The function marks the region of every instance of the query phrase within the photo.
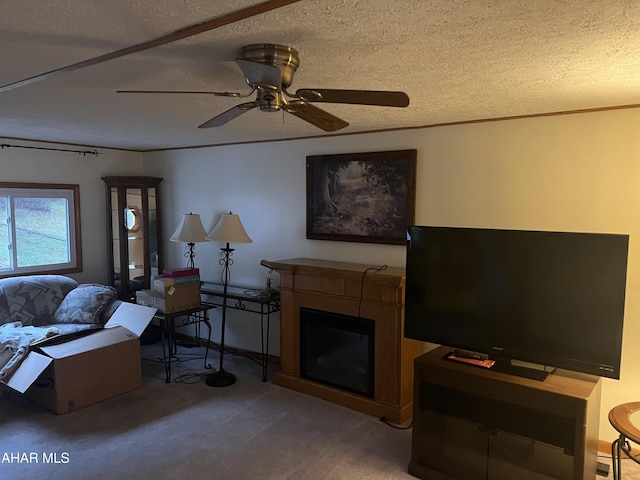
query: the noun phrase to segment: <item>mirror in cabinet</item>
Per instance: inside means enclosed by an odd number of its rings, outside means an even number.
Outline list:
[[[142,176],[108,176],[103,178],[107,189],[107,214],[109,282],[117,289],[119,298],[125,300],[134,300],[136,291],[150,288],[150,279],[161,271],[161,251],[159,213],[159,185],[162,178]]]

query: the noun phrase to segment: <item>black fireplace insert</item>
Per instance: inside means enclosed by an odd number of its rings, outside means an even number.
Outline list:
[[[374,320],[300,307],[300,363],[302,377],[369,397],[374,398]]]

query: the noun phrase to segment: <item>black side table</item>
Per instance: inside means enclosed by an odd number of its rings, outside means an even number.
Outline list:
[[[206,338],[206,346],[204,362],[204,368],[212,368],[207,363],[209,346],[211,338],[211,332],[212,328],[208,316],[208,310],[215,308],[217,307],[213,304],[202,302],[200,307],[168,314],[166,313],[157,312],[154,318],[159,320],[162,333],[162,346],[163,356],[162,361],[165,365],[166,383],[170,383],[171,379],[171,365],[175,358],[177,352],[176,333],[176,328],[189,325],[196,325],[196,340],[199,341],[200,337],[200,325],[205,324],[208,329],[208,334]]]
[[[271,290],[269,294],[263,296],[260,290],[234,286],[227,286],[227,308],[258,314],[260,315],[261,327],[261,361],[259,362],[262,368],[262,380],[266,383],[268,370],[269,340],[270,318],[271,314],[280,311],[280,292],[276,290]],[[201,285],[201,294],[209,296],[212,304],[216,306],[222,306],[224,301],[224,289],[223,285],[204,281]]]
[[[622,478],[621,469],[621,457],[622,453],[635,462],[640,464],[640,460],[631,452],[631,447],[628,440],[640,445],[640,402],[632,402],[619,405],[613,408],[609,413],[608,417],[611,424],[619,434],[618,438],[612,442],[612,455],[613,479],[618,480]]]

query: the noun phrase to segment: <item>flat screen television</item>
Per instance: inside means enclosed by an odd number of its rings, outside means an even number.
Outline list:
[[[620,373],[628,247],[628,235],[616,234],[531,231],[424,226],[409,226],[407,238],[405,337],[481,354],[497,361],[499,365],[513,365],[513,360],[619,379]]]

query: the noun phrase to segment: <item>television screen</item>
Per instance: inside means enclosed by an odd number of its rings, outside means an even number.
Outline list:
[[[411,226],[408,230],[406,277],[405,337],[487,354],[492,358],[512,359],[619,379],[623,325],[628,245],[628,235],[420,226]]]

